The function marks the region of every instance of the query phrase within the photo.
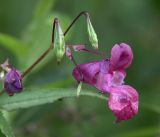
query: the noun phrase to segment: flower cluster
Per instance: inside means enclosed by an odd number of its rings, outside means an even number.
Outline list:
[[[138,113],[138,94],[136,90],[130,86],[124,84],[124,79],[126,76],[126,70],[130,65],[132,63],[133,55],[132,51],[129,45],[123,43],[114,45],[111,52],[111,57],[107,59],[104,59],[100,61],[96,61],[78,65],[73,57],[69,46],[65,45],[65,41],[64,37],[71,27],[77,20],[81,15],[85,16],[87,20],[87,27],[89,40],[92,46],[97,51],[92,51],[93,54],[99,54],[98,49],[98,40],[97,35],[91,23],[89,15],[87,12],[81,12],[71,23],[64,33],[63,33],[58,19],[56,17],[53,24],[52,39],[50,47],[25,71],[22,74],[11,65],[9,64],[8,60],[4,63],[0,65],[0,80],[3,81],[4,89],[8,94],[10,96],[14,95],[14,93],[20,93],[23,89],[22,81],[25,75],[29,73],[53,48],[56,56],[59,63],[63,57],[65,53],[76,66],[73,70],[73,75],[76,80],[80,83],[78,87],[77,94],[78,96],[80,91],[82,83],[86,83],[97,88],[102,94],[108,93],[109,95],[108,105],[116,117],[117,118],[116,123],[121,121],[130,119]],[[71,46],[75,51],[79,51],[92,52],[86,49],[84,45],[79,45],[77,46]]]
[[[100,92],[105,93],[109,93],[109,98],[108,103],[109,107],[117,118],[116,122],[119,122],[123,120],[127,120],[133,117],[138,111],[138,94],[135,89],[128,85],[124,85],[124,78],[126,77],[126,73],[125,69],[129,67],[131,63],[133,58],[133,54],[131,49],[128,44],[122,43],[120,44],[116,44],[112,49],[111,54],[111,58],[102,60],[103,61],[96,61],[84,64],[81,64],[74,68],[73,73],[72,73],[75,79],[79,82],[81,81],[81,76],[79,72],[78,68],[80,69],[83,76],[83,82],[93,86],[97,88]]]

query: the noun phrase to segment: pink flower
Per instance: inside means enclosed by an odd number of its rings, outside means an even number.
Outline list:
[[[138,94],[135,89],[130,86],[126,85],[121,85],[123,86],[119,86],[110,88],[110,94],[108,103],[109,107],[117,118],[116,122],[119,122],[123,120],[127,120],[131,118],[138,113]]]
[[[129,86],[125,85],[124,84],[124,79],[126,75],[125,69],[129,67],[132,62],[133,56],[132,50],[131,50],[130,46],[124,43],[120,43],[122,44],[115,44],[111,52],[111,58],[100,61],[96,61],[84,64],[82,64],[78,65],[79,68],[83,77],[83,82],[87,84],[91,85],[97,88],[100,92],[104,93],[108,93],[110,94],[109,101],[109,107],[117,118],[117,122],[119,122],[123,120],[127,120],[133,117],[138,111],[138,94],[135,89]],[[75,67],[72,74],[74,77],[78,82],[82,81],[82,80],[81,76],[77,67]]]
[[[106,92],[110,92],[109,88],[112,86],[116,86],[121,85],[125,82],[123,81],[126,75],[125,70],[125,68],[129,66],[131,64],[133,56],[131,48],[126,44],[123,43],[119,45],[117,43],[112,49],[111,59],[107,59],[100,61],[96,61],[84,64],[81,64],[77,66],[80,68],[81,72],[83,75],[83,82],[91,85],[94,86],[102,92],[104,93]],[[81,77],[79,73],[79,71],[76,66],[76,68],[74,68],[73,73],[72,73],[74,77],[78,82],[81,81]]]
[[[128,68],[131,63],[132,63],[133,55],[131,48],[129,47],[130,46],[124,43],[120,43],[122,44],[117,45],[119,44],[115,44],[113,48],[112,48],[110,61],[111,63],[111,68],[114,70],[120,69],[124,69]]]

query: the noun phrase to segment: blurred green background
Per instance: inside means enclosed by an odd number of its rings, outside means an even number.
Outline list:
[[[100,51],[103,51],[109,58],[111,47],[116,43],[125,42],[132,46],[134,57],[133,63],[127,71],[126,83],[136,88],[140,96],[139,114],[132,119],[118,124],[114,124],[115,119],[113,115],[106,105],[106,101],[88,97],[72,98],[68,98],[54,103],[26,109],[19,110],[7,113],[9,121],[11,122],[16,137],[101,137],[160,137],[160,49],[160,0],[89,0],[85,1],[75,0],[65,0],[67,1],[58,0],[0,0],[0,63],[3,63],[6,58],[9,58],[13,65],[20,70],[23,71],[37,59],[50,44],[51,39],[52,23],[54,18],[58,17],[64,30],[74,17],[82,11],[85,10],[90,13],[92,23],[98,35]],[[72,77],[71,73],[74,66],[68,59],[64,57],[62,62],[58,67],[54,54],[51,53],[48,57],[29,74],[24,83],[25,87],[61,87],[65,88],[78,86]],[[83,16],[66,36],[66,44],[87,44],[88,47],[91,47],[88,40],[86,25],[86,21]],[[101,58],[95,56],[91,56],[84,53],[75,53],[75,58],[78,63],[82,63]],[[88,88],[97,92],[97,90],[86,85],[82,88]],[[4,137],[1,133],[0,136]]]

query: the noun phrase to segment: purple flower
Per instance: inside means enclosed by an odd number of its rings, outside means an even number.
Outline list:
[[[109,103],[109,107],[113,112],[117,118],[117,122],[119,122],[123,120],[127,120],[133,117],[138,111],[138,94],[135,89],[129,86],[125,85],[124,84],[124,79],[126,75],[125,69],[129,67],[132,62],[133,56],[133,54],[131,49],[128,44],[122,43],[120,44],[116,44],[112,49],[111,54],[111,58],[100,61],[96,61],[84,64],[82,64],[78,65],[79,68],[83,76],[83,82],[91,85],[95,87],[103,93],[108,93],[110,94]],[[72,74],[73,74],[74,78],[79,82],[81,81],[81,76],[77,67],[75,67]],[[122,101],[118,101],[122,99],[121,98],[127,102],[125,103]],[[136,99],[133,101],[132,98]],[[132,106],[133,102],[137,102],[133,104]]]
[[[9,96],[11,96],[15,93],[21,92],[23,89],[22,80],[21,73],[15,69],[13,68],[11,68],[6,74],[4,83],[4,87]]]

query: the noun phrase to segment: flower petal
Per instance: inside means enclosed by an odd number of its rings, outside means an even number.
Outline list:
[[[126,43],[122,43],[120,44],[115,44],[113,48],[112,48],[110,61],[112,70],[122,69],[122,70],[128,67],[130,67],[128,66],[132,63],[133,55],[132,50],[129,45],[125,44]]]
[[[124,79],[126,75],[125,71],[113,71],[112,74],[111,78],[109,82],[109,86],[120,86],[124,83]]]
[[[130,119],[138,113],[138,94],[136,90],[130,86],[126,85],[121,85],[123,86],[119,86],[110,88],[111,92],[110,90],[110,95],[108,103],[109,107],[113,112],[114,114],[117,118],[116,122],[119,122],[123,120],[127,120]]]
[[[97,61],[88,63],[84,64],[81,64],[77,66],[79,67],[81,72],[83,76],[83,82],[89,84],[94,85],[96,82],[96,74],[98,74],[100,70],[100,65],[101,61]],[[73,70],[72,74],[74,78],[78,81],[81,81],[81,75],[80,75],[77,67],[76,66]]]
[[[78,65],[81,72],[83,76],[83,82],[91,85],[95,87],[101,91],[103,93],[108,92],[109,90],[109,83],[111,83],[112,78],[112,74],[109,73],[109,61],[107,58],[106,60],[98,61],[84,64]],[[73,73],[72,73],[74,77],[78,82],[81,81],[81,74],[80,76],[77,66],[75,69],[74,67]]]

